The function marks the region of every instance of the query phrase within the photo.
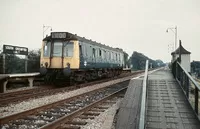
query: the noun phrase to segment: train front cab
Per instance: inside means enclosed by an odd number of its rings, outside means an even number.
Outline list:
[[[50,72],[51,73],[62,73],[67,76],[69,76],[71,72],[72,71],[78,69],[79,69],[80,60],[79,59],[79,45],[77,40],[64,41],[60,40],[56,40],[52,41],[43,41],[42,46],[41,54],[41,58],[40,63],[41,61],[41,66],[40,73],[43,75],[45,75]]]

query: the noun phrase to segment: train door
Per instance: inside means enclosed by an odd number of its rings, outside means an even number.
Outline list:
[[[96,49],[94,47],[92,50],[92,57],[93,67],[96,68]]]
[[[64,53],[63,51],[64,57],[63,68],[67,67],[67,64],[69,64],[71,69],[79,69],[80,65],[80,55],[79,57],[80,52],[79,49],[80,45],[79,47],[79,42],[75,40],[73,41],[68,41],[64,42]]]
[[[63,63],[62,59],[63,53],[62,55],[63,51],[63,43],[60,41],[56,41],[52,44],[53,50],[52,48],[53,53],[52,51],[51,65],[51,68],[62,68],[62,61]]]

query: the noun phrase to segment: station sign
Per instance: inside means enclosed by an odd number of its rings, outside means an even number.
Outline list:
[[[51,32],[51,35],[52,39],[61,39],[70,38],[67,32]]]
[[[28,48],[24,47],[15,46],[9,45],[3,45],[3,53],[8,54],[15,54],[24,55],[28,55]]]

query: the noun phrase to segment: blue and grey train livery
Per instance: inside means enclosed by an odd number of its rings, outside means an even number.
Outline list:
[[[123,68],[124,62],[124,54],[122,49],[117,48],[113,48],[79,36],[66,32],[52,32],[51,35],[43,39],[42,47],[41,52],[41,66],[40,71],[41,75],[45,75],[48,81],[54,80],[60,78],[69,78],[74,81],[84,81],[96,79],[102,77],[109,77],[114,76],[120,74]]]

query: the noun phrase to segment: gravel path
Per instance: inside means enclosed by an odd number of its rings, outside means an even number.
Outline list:
[[[97,84],[92,86],[86,87],[79,89],[73,91],[60,93],[55,95],[48,96],[42,97],[44,98],[32,99],[21,102],[17,104],[11,104],[5,107],[0,107],[0,115],[1,117],[6,116],[17,113],[27,110],[29,110],[47,104],[61,100],[74,96],[85,93],[89,91],[91,91],[99,88],[104,87],[121,82],[128,80],[134,77],[134,76],[135,75],[119,79],[115,79],[115,80],[103,83]]]

